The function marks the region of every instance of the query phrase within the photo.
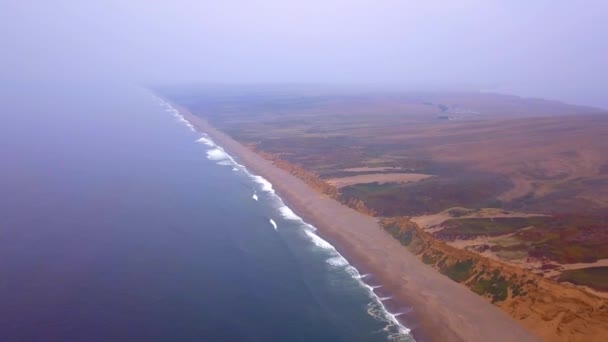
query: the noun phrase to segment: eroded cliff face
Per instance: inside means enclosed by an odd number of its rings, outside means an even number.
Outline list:
[[[455,248],[435,239],[407,217],[381,218],[380,223],[389,233],[424,263],[434,268],[451,279],[466,286],[471,290],[502,309],[527,328],[546,341],[604,341],[608,333],[608,301],[568,284],[560,284],[523,269],[494,260],[489,259],[473,252]],[[249,146],[254,151],[272,162],[276,166],[301,179],[311,187],[320,193],[336,200],[364,214],[373,216],[377,214],[358,199],[344,200],[340,195],[338,189],[303,167],[289,163],[278,155],[256,150],[253,146]]]
[[[604,341],[608,333],[608,301],[567,284],[560,284],[525,270],[493,260],[484,257],[474,253],[456,248],[434,239],[429,233],[425,232],[407,218],[385,218],[380,221],[384,228],[422,261],[457,282],[462,284],[508,313],[526,327],[547,341]]]
[[[272,161],[274,165],[301,179],[308,185],[317,191],[334,199],[339,199],[339,194],[337,188],[327,183],[314,173],[307,170],[300,166],[288,162],[276,154],[270,153],[256,149],[252,146],[248,146],[257,153],[266,159]]]
[[[266,159],[272,161],[274,165],[286,171],[302,180],[313,189],[350,207],[364,214],[371,216],[375,216],[376,213],[365,205],[364,202],[358,199],[351,199],[347,200],[341,197],[338,189],[324,180],[314,173],[298,165],[295,165],[281,158],[279,155],[259,150],[252,146],[248,147]]]

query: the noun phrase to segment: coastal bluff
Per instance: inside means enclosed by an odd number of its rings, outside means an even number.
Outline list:
[[[373,274],[393,296],[399,303],[413,308],[406,320],[414,336],[433,341],[521,341],[539,341],[538,337],[529,332],[504,312],[489,303],[465,287],[452,281],[423,263],[381,228],[377,219],[359,212],[340,203],[329,196],[319,193],[302,180],[279,167],[210,125],[204,119],[180,108],[183,115],[199,130],[207,134],[230,153],[238,157],[247,168],[270,181],[281,196],[308,222],[316,226],[323,237],[328,239],[355,265]]]

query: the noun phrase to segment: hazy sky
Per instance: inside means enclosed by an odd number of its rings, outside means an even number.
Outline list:
[[[449,1],[367,0],[243,1],[229,0],[170,0],[50,1],[2,0],[0,7],[0,77],[9,80],[22,80],[120,77],[138,82],[295,82],[399,84],[409,86],[469,86],[565,100],[569,102],[608,106],[608,0],[565,1],[473,0]]]

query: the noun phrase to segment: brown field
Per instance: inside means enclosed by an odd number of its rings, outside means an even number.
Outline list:
[[[326,179],[328,183],[338,188],[358,184],[376,183],[380,184],[393,183],[405,183],[416,182],[431,177],[430,175],[420,174],[394,173],[374,173],[370,174],[364,174],[352,176],[348,176],[337,178]]]
[[[510,209],[561,213],[568,210],[575,213],[596,211],[608,207],[608,132],[608,117],[597,109],[567,105],[558,102],[491,94],[462,93],[448,94],[327,92],[293,89],[203,89],[173,90],[173,99],[194,111],[203,114],[215,125],[240,141],[312,171],[326,179],[366,174],[394,173],[391,168],[409,172],[439,176],[431,182],[419,182],[406,191],[427,193],[434,200],[443,200],[447,206],[460,201],[466,206],[487,205],[491,198]],[[404,215],[423,214],[420,210],[408,211],[408,207],[425,207],[425,203],[413,204],[406,200],[402,206]],[[473,192],[452,201],[445,198],[464,191]],[[437,119],[451,112],[474,113],[449,115],[453,120]],[[438,207],[431,207],[426,213],[436,212]],[[386,197],[395,197],[391,191]]]
[[[526,279],[528,272],[547,280],[546,287],[561,292],[554,281],[576,284],[590,295],[606,296],[606,268],[599,268],[608,258],[608,113],[601,110],[549,101],[494,94],[470,93],[426,93],[319,90],[295,87],[278,88],[233,88],[191,87],[161,91],[175,102],[206,118],[213,125],[324,193],[366,214],[389,218],[409,217],[429,235],[424,239],[434,239],[466,252],[481,256],[475,265],[485,265],[484,258],[496,260],[522,271],[516,278]],[[429,253],[420,251],[421,260],[436,267],[455,281],[468,283],[473,291],[489,298],[514,316],[527,314],[509,304],[522,287],[491,274],[472,279],[472,266],[459,259],[458,254],[441,248],[443,254],[452,256],[450,269]],[[403,242],[402,230],[395,228],[390,233]],[[535,291],[533,296],[543,297],[542,292]],[[533,304],[536,297],[525,300]]]

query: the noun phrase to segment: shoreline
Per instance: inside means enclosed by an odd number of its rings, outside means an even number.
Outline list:
[[[364,273],[371,273],[391,296],[398,307],[412,307],[412,311],[400,317],[399,322],[405,322],[415,339],[419,341],[485,341],[491,339],[495,341],[512,341],[516,339],[522,342],[539,340],[504,312],[488,303],[465,287],[454,282],[421,262],[380,227],[377,218],[364,215],[316,192],[301,180],[278,167],[212,126],[205,120],[177,106],[180,113],[199,131],[208,135],[228,152],[238,157],[248,169],[272,183],[278,194],[307,222],[315,226],[322,237],[327,240],[355,267]]]

